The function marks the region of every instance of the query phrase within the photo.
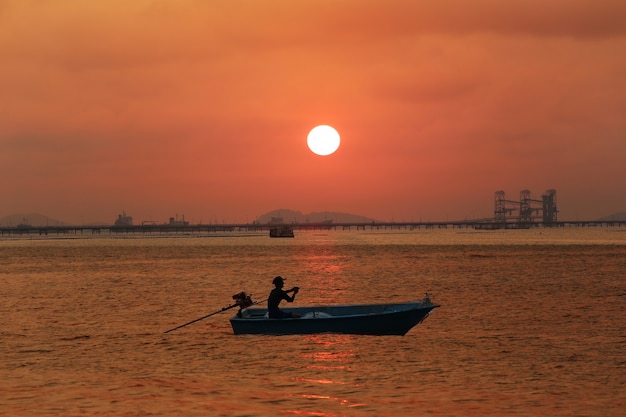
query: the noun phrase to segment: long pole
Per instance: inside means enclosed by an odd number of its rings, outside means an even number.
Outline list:
[[[238,304],[234,304],[227,307],[224,307],[220,310],[209,314],[191,321],[168,330],[163,333],[168,333],[170,332],[186,326],[194,323],[209,317],[220,313],[227,310],[235,307],[239,305]]]
[[[218,314],[235,307],[240,306],[237,303],[226,307],[224,307],[222,309],[204,316],[191,321],[168,330],[163,333],[168,333],[199,321],[214,315]],[[261,301],[255,302],[250,305],[256,305],[264,302],[268,300],[266,299]]]

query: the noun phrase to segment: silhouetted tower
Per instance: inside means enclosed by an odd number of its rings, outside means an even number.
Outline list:
[[[555,223],[557,220],[557,214],[558,212],[556,202],[556,189],[550,189],[545,192],[542,196],[543,210],[543,224],[548,225]]]
[[[520,199],[519,222],[522,224],[528,224],[532,222],[532,217],[531,198],[529,190],[522,190],[520,193]]]
[[[495,194],[495,203],[494,218],[496,222],[503,223],[506,221],[505,193],[504,191],[496,191]]]

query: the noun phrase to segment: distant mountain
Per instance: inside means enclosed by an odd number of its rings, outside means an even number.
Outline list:
[[[16,226],[20,225],[41,226],[47,226],[70,225],[70,223],[65,222],[55,219],[36,213],[32,213],[28,214],[15,214],[7,216],[0,218],[0,226]]]
[[[597,219],[599,221],[626,221],[626,212],[619,212],[608,216]]]
[[[374,219],[358,215],[336,212],[316,212],[305,214],[301,212],[288,209],[277,209],[259,216],[257,222],[261,224],[274,223],[318,223],[330,221],[334,223],[369,223],[375,221]]]

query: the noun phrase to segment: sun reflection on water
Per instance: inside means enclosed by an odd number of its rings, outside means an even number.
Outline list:
[[[345,415],[341,413],[329,413],[325,411],[332,407],[331,403],[342,408],[355,408],[363,406],[362,402],[352,397],[356,389],[360,384],[355,378],[354,365],[356,358],[353,335],[316,334],[304,336],[304,344],[311,346],[310,350],[300,352],[299,356],[306,370],[305,375],[296,376],[291,379],[300,387],[300,392],[296,396],[310,403],[310,408],[295,410],[281,410],[285,413],[300,415],[325,416],[334,416]]]
[[[337,362],[335,361],[346,362],[348,358],[354,357],[354,352],[352,348],[353,339],[353,335],[337,334],[312,334],[305,337],[306,341],[317,345],[321,345],[324,350],[318,351],[311,353],[305,352],[301,354],[304,356],[311,356],[315,361],[330,362]]]
[[[345,271],[348,260],[345,256],[335,253],[336,249],[331,245],[318,248],[310,248],[304,247],[297,258],[300,268],[307,277],[308,294],[316,296],[308,301],[315,303],[335,303],[340,302],[350,290],[350,285],[346,280]]]
[[[320,379],[302,378],[294,378],[295,381],[305,382],[309,382],[321,384],[334,384],[338,383],[338,382],[328,379]]]

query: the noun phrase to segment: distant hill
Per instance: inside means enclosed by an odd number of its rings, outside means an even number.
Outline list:
[[[626,221],[626,212],[620,212],[607,216],[597,219],[599,221]]]
[[[65,222],[55,219],[49,217],[41,214],[35,213],[31,213],[29,214],[15,214],[7,216],[0,218],[0,226],[16,226],[20,225],[41,226],[49,226],[68,225],[72,224]]]
[[[259,216],[257,222],[261,224],[274,223],[319,223],[327,221],[331,221],[334,223],[369,223],[375,221],[374,219],[358,215],[336,212],[316,212],[305,214],[301,212],[288,209],[277,209]]]

